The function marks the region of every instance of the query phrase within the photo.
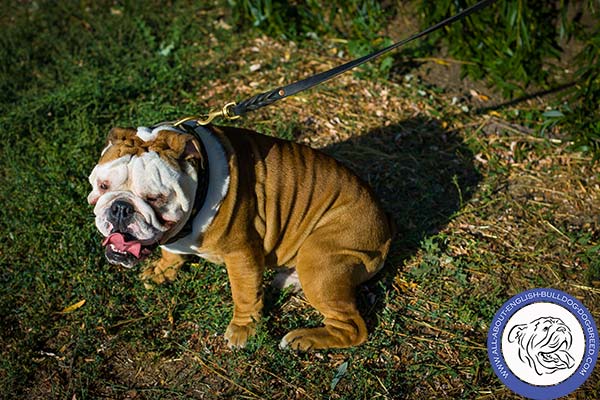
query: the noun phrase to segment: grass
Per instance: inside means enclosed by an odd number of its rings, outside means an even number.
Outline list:
[[[173,284],[146,290],[135,273],[106,264],[86,198],[89,189],[87,179],[111,126],[147,124],[217,107],[340,63],[338,41],[292,43],[266,38],[252,31],[237,34],[228,24],[225,2],[204,3],[203,7],[179,1],[167,8],[157,2],[88,4],[25,2],[2,8],[0,119],[0,232],[0,392],[4,398],[268,398],[349,399],[366,398],[514,398],[492,373],[485,349],[487,328],[499,306],[512,295],[533,287],[550,286],[578,296],[600,322],[600,265],[598,260],[600,188],[597,168],[586,155],[569,151],[564,132],[549,126],[546,139],[536,136],[546,104],[531,101],[482,113],[463,111],[488,106],[455,95],[403,75],[383,81],[353,73],[249,116],[234,123],[319,147],[341,159],[370,183],[400,228],[384,273],[360,289],[359,300],[370,329],[369,342],[357,348],[306,354],[280,351],[277,342],[291,328],[321,323],[318,314],[299,296],[267,290],[267,312],[247,350],[230,351],[222,338],[232,308],[225,268],[196,260],[190,263]],[[571,398],[599,398],[600,383],[598,371]],[[62,311],[84,300],[79,308]]]

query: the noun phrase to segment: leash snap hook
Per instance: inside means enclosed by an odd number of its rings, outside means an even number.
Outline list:
[[[225,104],[221,111],[213,111],[201,116],[191,116],[185,117],[175,122],[174,127],[178,126],[188,121],[194,121],[200,125],[207,125],[213,121],[216,117],[222,117],[228,120],[234,120],[240,118],[240,115],[235,115],[232,110],[236,105],[235,101]]]

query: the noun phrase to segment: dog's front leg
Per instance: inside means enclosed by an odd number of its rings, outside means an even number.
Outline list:
[[[250,249],[230,254],[224,258],[229,278],[234,306],[233,317],[225,333],[225,337],[230,348],[244,348],[249,337],[253,336],[256,330],[256,325],[260,318],[263,305],[262,282],[264,267],[264,256],[259,252]]]
[[[144,270],[140,276],[142,280],[146,281],[150,280],[160,285],[166,281],[173,281],[175,278],[179,269],[185,262],[185,258],[181,255],[170,252],[161,247],[161,258],[153,262]]]

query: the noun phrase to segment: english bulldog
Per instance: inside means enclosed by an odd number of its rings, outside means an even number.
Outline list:
[[[569,353],[572,343],[572,336],[569,328],[560,318],[545,317],[541,317],[527,324],[519,324],[510,329],[508,339],[509,343],[516,343],[519,347],[519,357],[522,362],[526,363],[535,370],[538,375],[554,373],[556,371],[571,368],[575,365],[574,359]]]
[[[293,330],[283,337],[279,347],[301,350],[350,347],[362,343],[368,338],[365,322],[358,312],[355,297],[357,286],[374,276],[382,267],[390,246],[392,231],[390,222],[371,191],[356,175],[332,158],[306,146],[237,128],[198,125],[189,121],[177,127],[167,123],[149,128],[113,128],[108,135],[107,144],[89,178],[92,188],[87,200],[94,208],[96,226],[105,238],[106,256],[108,262],[130,268],[150,254],[154,247],[161,246],[162,257],[143,272],[142,277],[159,283],[174,279],[187,254],[195,255],[217,264],[226,264],[233,300],[233,316],[225,332],[228,347],[242,348],[253,334],[263,306],[263,274],[266,268],[282,267],[287,269],[281,282],[282,287],[292,282],[301,287],[309,303],[324,316],[323,327]]]

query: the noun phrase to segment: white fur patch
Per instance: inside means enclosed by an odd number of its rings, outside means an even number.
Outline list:
[[[207,230],[217,213],[223,200],[228,192],[230,180],[229,175],[229,168],[225,151],[215,136],[209,131],[199,126],[197,132],[205,148],[207,154],[209,167],[209,181],[205,201],[194,220],[191,233],[173,243],[161,246],[167,250],[174,253],[187,254],[196,254],[201,253],[198,243],[201,235]]]
[[[154,140],[158,134],[159,131],[166,130],[181,133],[182,131],[172,126],[166,125],[160,125],[151,129],[147,127],[137,127],[137,136],[144,141]]]
[[[286,337],[283,337],[281,341],[280,340],[279,348],[283,350],[287,348],[289,343],[288,342],[286,339]]]
[[[96,165],[88,179],[94,188],[88,197],[89,204],[95,204],[94,211],[97,227],[104,236],[108,236],[113,228],[109,220],[110,205],[117,200],[125,200],[134,205],[136,211],[132,223],[128,225],[129,233],[141,240],[157,241],[163,233],[170,228],[160,220],[169,221],[182,220],[190,211],[196,184],[196,174],[193,169],[183,176],[155,152],[148,152],[138,156],[127,155],[103,164]],[[170,200],[165,206],[161,207],[161,214],[159,219],[153,208],[146,201],[146,196],[163,195]],[[101,185],[106,187],[101,190]]]
[[[128,174],[128,170],[127,165],[131,157],[132,156],[125,156],[118,159],[113,160],[107,163],[95,165],[88,179],[90,184],[92,185],[92,191],[88,196],[88,201],[91,204],[96,202],[102,195],[102,193],[99,188],[99,182],[108,182],[111,186],[114,185],[118,186],[123,184],[127,180]]]
[[[281,268],[277,269],[277,273],[270,285],[276,289],[282,290],[287,288],[291,289],[292,293],[297,293],[303,290],[298,276],[297,270],[294,268]]]

